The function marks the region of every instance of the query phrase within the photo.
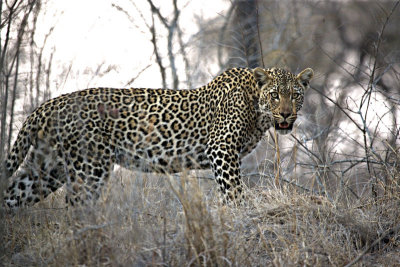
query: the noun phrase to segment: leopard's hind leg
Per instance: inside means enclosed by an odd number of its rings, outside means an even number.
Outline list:
[[[24,163],[11,179],[8,189],[6,191],[4,199],[7,206],[14,208],[18,206],[29,206],[47,197],[51,193],[55,191],[65,183],[66,179],[64,163],[62,158],[58,154],[56,149],[43,140],[39,139]]]

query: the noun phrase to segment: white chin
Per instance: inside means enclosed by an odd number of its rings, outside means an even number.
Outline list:
[[[282,135],[285,135],[291,133],[292,129],[278,129],[277,132]]]

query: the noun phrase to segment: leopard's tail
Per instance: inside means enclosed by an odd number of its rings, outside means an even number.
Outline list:
[[[37,124],[37,116],[38,110],[35,110],[25,121],[21,129],[18,134],[17,138],[12,147],[9,153],[2,166],[0,166],[2,170],[0,176],[4,177],[8,179],[15,173],[27,155],[31,145],[34,137],[37,136],[38,129]]]

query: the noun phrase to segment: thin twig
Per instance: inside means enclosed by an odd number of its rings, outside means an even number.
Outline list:
[[[332,99],[326,95],[315,88],[314,88],[310,86],[310,88],[314,90],[319,94],[328,100],[341,110],[353,123],[361,132],[362,130],[361,126],[359,126],[357,122],[346,112],[342,106]]]
[[[261,40],[260,28],[259,19],[259,10],[258,1],[256,1],[256,18],[257,32],[259,44],[260,60],[261,58],[262,67],[265,68],[265,65],[263,55],[263,48]]]

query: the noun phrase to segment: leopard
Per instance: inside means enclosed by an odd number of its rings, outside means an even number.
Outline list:
[[[240,172],[241,161],[247,155],[252,152],[268,130],[273,128],[280,134],[287,134],[291,132],[304,101],[304,95],[314,74],[312,68],[307,68],[296,75],[283,68],[243,68],[230,68],[218,75],[206,85],[193,89],[164,89],[136,88],[122,89],[101,87],[85,89],[56,97],[43,103],[26,118],[9,153],[3,163],[2,172],[8,183],[4,196],[5,205],[12,209],[20,207],[30,206],[42,200],[66,184],[66,202],[72,205],[94,201],[100,196],[102,189],[109,179],[115,164],[130,170],[173,174],[195,169],[211,169],[222,198],[231,203],[243,199],[243,183]]]

